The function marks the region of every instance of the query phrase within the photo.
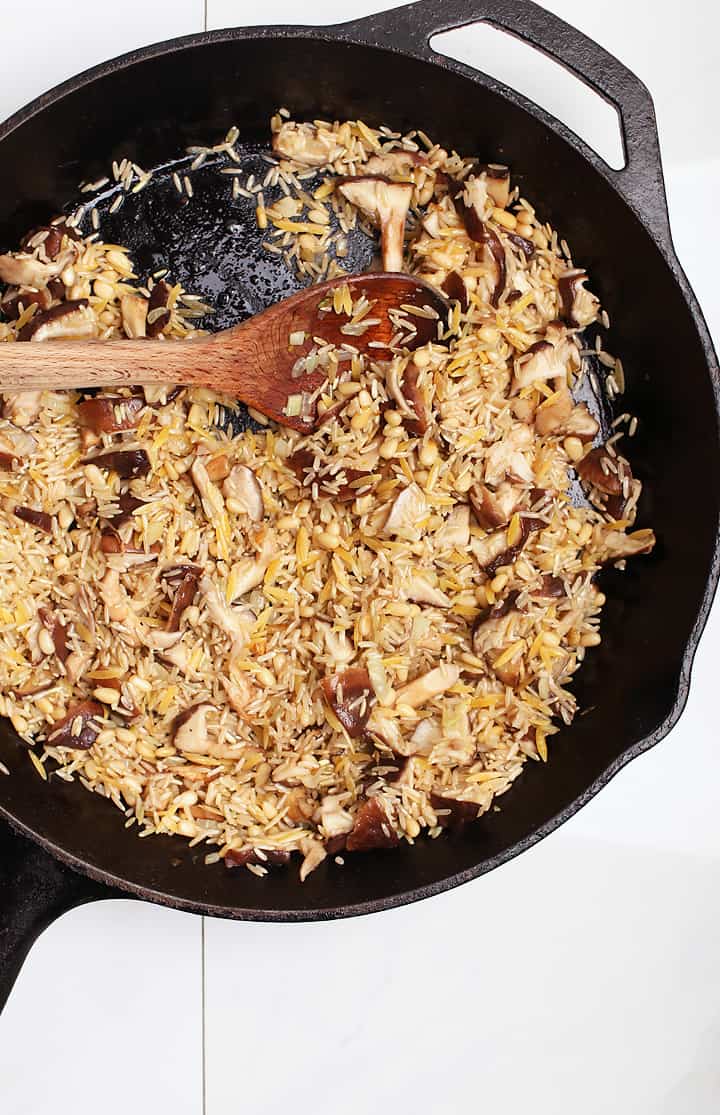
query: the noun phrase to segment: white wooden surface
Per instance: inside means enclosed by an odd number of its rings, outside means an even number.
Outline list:
[[[460,890],[414,907],[348,923],[286,927],[206,922],[203,958],[200,920],[130,902],[100,904],[73,912],[48,931],[36,946],[0,1022],[0,1111],[13,1115],[113,1115],[139,1107],[181,1115],[232,1115],[236,1112],[363,1115],[377,1106],[430,1115],[481,1108],[505,1115],[531,1108],[536,1115],[715,1115],[720,1108],[720,963],[716,941],[720,932],[718,779],[717,666],[720,656],[720,608],[716,607],[699,652],[687,712],[667,741],[628,768],[575,819],[519,860]],[[548,0],[548,6],[604,44],[647,81],[656,101],[676,248],[720,343],[720,290],[714,271],[718,243],[720,20],[711,0],[690,0],[681,7],[668,0]],[[177,34],[258,21],[328,23],[385,7],[356,0],[276,0],[270,12],[243,0],[124,0],[119,6],[76,0],[73,7],[37,0],[3,10],[0,119],[58,80],[127,49]],[[516,85],[602,146],[612,142],[612,125],[548,68],[471,28],[450,34],[435,45]]]

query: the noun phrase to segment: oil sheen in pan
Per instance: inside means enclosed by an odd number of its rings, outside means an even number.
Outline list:
[[[213,332],[235,325],[298,290],[303,283],[280,254],[270,253],[263,245],[273,229],[259,230],[256,219],[257,189],[272,168],[263,147],[234,143],[235,159],[223,151],[209,153],[203,164],[192,170],[195,154],[186,155],[154,169],[146,185],[135,193],[115,183],[78,199],[86,211],[79,227],[87,234],[94,230],[89,215],[94,207],[98,231],[103,240],[128,247],[141,281],[167,269],[167,282],[180,282],[187,292],[199,295],[214,311],[195,323]],[[603,440],[608,436],[613,415],[602,386],[606,372],[595,357],[587,356],[585,374],[575,393],[577,400],[585,403],[601,425]],[[340,262],[352,274],[373,268],[378,247],[359,225],[347,235],[347,254]],[[220,417],[222,425],[237,434],[248,428],[259,428],[242,404]],[[306,176],[303,171],[302,189],[311,195],[323,179],[322,172]],[[261,187],[266,207],[285,195],[278,185]],[[585,503],[580,484],[573,480],[570,493],[574,503]],[[583,341],[585,349],[593,349],[594,335],[589,335]],[[232,189],[235,180],[245,192]],[[251,181],[250,197],[245,186]]]

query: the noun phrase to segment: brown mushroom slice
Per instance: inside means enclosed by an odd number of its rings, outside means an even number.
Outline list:
[[[138,395],[127,396],[115,395],[97,395],[80,402],[77,407],[80,424],[91,429],[96,434],[117,432],[134,428],[139,424],[141,414],[145,406],[144,398]]]
[[[523,356],[516,361],[513,389],[516,392],[527,386],[539,381],[562,379],[566,382],[568,370],[573,371],[579,367],[580,358],[576,344],[569,338],[565,327],[555,322],[547,326],[545,338],[532,345]]]
[[[336,674],[323,678],[320,687],[323,696],[335,717],[351,738],[356,738],[363,734],[370,716],[375,696],[367,669],[355,667]]]
[[[147,475],[150,471],[150,462],[147,452],[141,448],[125,450],[112,450],[89,458],[85,458],[80,462],[84,465],[92,464],[116,472],[121,479],[131,479]]]
[[[22,311],[32,305],[38,306],[40,310],[48,310],[52,304],[53,299],[50,291],[46,286],[36,290],[20,287],[12,287],[5,291],[0,301],[0,311],[9,320],[14,320],[19,317]]]
[[[32,252],[36,245],[40,254],[45,260],[52,261],[57,259],[62,248],[64,236],[73,241],[78,241],[82,239],[81,234],[72,226],[68,224],[65,218],[57,218],[51,224],[31,229],[22,239],[21,246],[24,251]],[[45,234],[38,245],[39,234]]]
[[[35,313],[28,323],[18,332],[18,341],[26,341],[41,342],[56,339],[71,339],[94,338],[98,332],[98,322],[86,298],[63,302],[46,310]]]
[[[275,154],[306,166],[324,166],[334,161],[342,152],[342,147],[338,145],[335,135],[327,129],[312,124],[288,121],[283,123],[272,139],[272,149]]]
[[[273,556],[277,551],[277,540],[273,530],[269,529],[263,531],[258,552],[253,558],[249,556],[241,559],[232,566],[228,581],[232,598],[231,602],[245,595],[262,583],[269,564]]]
[[[121,297],[120,302],[123,329],[127,338],[134,339],[146,337],[147,317],[149,310],[149,303],[147,299],[139,295],[129,294]]]
[[[60,662],[65,663],[71,654],[67,644],[67,639],[68,629],[60,620],[49,608],[42,607],[38,609],[38,616],[46,630],[50,633],[53,643],[55,649],[55,653]]]
[[[402,490],[395,499],[384,525],[383,532],[387,535],[395,535],[409,541],[415,541],[419,539],[421,533],[423,522],[428,513],[428,505],[424,494],[417,484],[413,482]]]
[[[468,492],[468,498],[475,517],[480,526],[489,530],[506,525],[517,508],[522,497],[522,490],[516,488],[508,482],[503,482],[495,490],[491,490],[487,485],[480,483],[474,485]]]
[[[171,315],[168,305],[171,289],[163,279],[155,284],[150,294],[147,308],[146,325],[146,336],[152,338],[158,336],[169,323]]]
[[[332,839],[350,832],[354,826],[354,820],[350,813],[340,805],[341,799],[338,795],[328,794],[322,799],[320,807],[320,825],[326,838]]]
[[[225,499],[233,499],[252,520],[258,522],[264,517],[264,504],[261,485],[253,471],[245,465],[235,465],[224,480],[222,489]]]
[[[494,574],[500,566],[511,564],[522,550],[533,532],[547,528],[547,522],[541,518],[529,515],[518,515],[517,536],[509,543],[510,529],[497,531],[480,540],[472,540],[471,546],[479,565],[488,574]],[[510,526],[513,527],[513,519]]]
[[[434,540],[436,548],[441,554],[454,549],[462,551],[467,547],[470,535],[469,525],[470,509],[466,504],[459,504],[452,509],[442,525],[435,533]]]
[[[535,253],[536,248],[534,243],[526,238],[516,233],[508,232],[507,237],[508,241],[522,252],[526,259],[531,259]]]
[[[451,270],[444,279],[441,288],[451,301],[458,301],[460,305],[460,309],[463,313],[467,312],[469,305],[469,298],[467,288],[464,280],[461,274],[457,271]]]
[[[161,550],[160,543],[153,543],[148,551],[129,542],[124,542],[116,529],[111,526],[101,531],[100,546],[101,551],[108,555],[120,555],[123,560],[119,563],[113,563],[115,568],[127,569],[156,560]]]
[[[112,712],[127,721],[136,719],[140,716],[142,711],[135,703],[126,683],[120,678],[102,679],[101,685],[117,692],[119,696],[116,704],[112,705]]]
[[[571,269],[560,275],[558,279],[558,292],[560,296],[563,320],[571,327],[584,328],[596,320],[597,321],[600,303],[596,296],[583,287],[588,275],[583,269]]]
[[[21,505],[17,505],[14,509],[14,516],[39,530],[45,533],[51,534],[53,529],[53,519],[48,513]]]
[[[295,451],[286,461],[302,485],[309,487],[316,483],[320,494],[330,496],[339,502],[350,502],[356,498],[362,480],[372,475],[368,471],[344,467],[338,473],[319,476],[315,469],[315,454],[310,450],[302,448]],[[338,483],[342,476],[343,482]]]
[[[202,571],[198,565],[182,565],[163,570],[162,577],[174,590],[171,609],[166,624],[166,632],[179,632],[181,618],[184,611],[193,603]]]
[[[418,436],[422,436],[427,430],[429,426],[428,411],[424,397],[418,383],[419,375],[418,369],[413,363],[405,369],[400,387],[401,394],[410,409],[412,416],[404,424],[408,431]]]
[[[503,619],[516,609],[517,600],[520,594],[518,590],[513,590],[505,597],[494,604],[481,610],[474,622],[471,631],[471,638],[473,649],[476,654],[482,653],[482,645],[487,636],[487,632],[492,629],[486,626],[493,621]]]
[[[120,510],[118,514],[111,517],[107,520],[109,525],[116,529],[131,519],[134,511],[141,507],[146,505],[145,501],[134,496],[130,492],[125,492],[120,495],[117,501]],[[76,510],[81,513],[80,504]]]
[[[341,195],[381,228],[382,269],[387,272],[403,272],[404,235],[406,219],[412,196],[413,188],[410,184],[395,183],[382,176],[358,176],[341,180],[338,189]]]
[[[485,176],[486,187],[487,193],[497,207],[503,209],[507,207],[510,195],[510,169],[506,165],[489,163],[487,164],[478,164],[477,169],[480,174]]]
[[[206,755],[210,753],[210,742],[207,723],[207,712],[214,707],[206,702],[201,702],[190,707],[177,715],[173,721],[171,728],[173,745],[180,751],[193,754]]]
[[[46,741],[48,746],[69,748],[77,750],[86,750],[93,746],[103,727],[99,722],[104,714],[103,708],[97,701],[87,700],[72,706],[65,717],[54,723]]]
[[[438,826],[451,829],[461,828],[467,823],[477,820],[480,809],[478,802],[466,801],[451,796],[431,793],[430,802],[432,807],[435,812]]]
[[[623,494],[624,482],[633,479],[629,464],[622,458],[610,454],[605,446],[599,446],[592,450],[575,465],[576,470],[581,480],[587,487],[596,489],[603,494],[610,496],[619,496]]]
[[[600,430],[599,422],[592,416],[585,403],[575,405],[562,430],[564,436],[574,436],[585,442],[593,440]]]
[[[563,580],[559,577],[549,574],[544,574],[541,578],[538,586],[529,590],[528,596],[534,601],[543,602],[551,602],[558,599],[564,598],[567,594]]]
[[[396,691],[396,705],[406,705],[412,708],[417,708],[440,696],[458,682],[460,675],[460,668],[454,664],[444,662]]]
[[[396,848],[400,841],[380,801],[376,798],[369,798],[360,806],[355,815],[353,827],[347,838],[346,847],[349,852],[364,851],[381,848]]]
[[[292,854],[290,850],[278,849],[249,848],[242,850],[229,849],[223,858],[225,867],[229,869],[249,865],[268,867],[274,867],[285,866],[290,862]]]
[[[535,429],[540,436],[545,436],[562,433],[573,411],[573,399],[564,379],[556,381],[556,389],[552,396],[543,401],[535,412]]]

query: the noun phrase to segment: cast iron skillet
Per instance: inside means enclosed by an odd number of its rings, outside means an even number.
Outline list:
[[[629,389],[622,405],[643,419],[632,449],[633,464],[645,485],[641,519],[656,529],[660,542],[653,556],[632,562],[626,575],[609,574],[602,646],[589,657],[575,684],[583,714],[554,740],[550,764],[530,766],[496,811],[456,835],[384,852],[348,857],[343,869],[328,861],[301,886],[293,869],[263,878],[202,865],[203,851],[165,837],[140,842],[111,806],[76,785],[40,782],[18,740],[2,723],[0,755],[13,774],[0,780],[0,815],[9,826],[0,840],[0,1000],[4,1002],[31,941],[55,916],[85,901],[128,894],[203,914],[287,922],[367,913],[420,899],[474,878],[527,848],[571,816],[629,760],[658,742],[677,721],[687,697],[691,663],[718,578],[718,514],[720,499],[719,387],[717,362],[703,317],[674,253],[670,236],[653,105],[644,85],[606,51],[528,0],[422,0],[417,4],[338,27],[228,30],[161,43],[98,67],[44,95],[0,128],[0,244],[11,247],[25,230],[75,198],[77,181],[102,175],[112,159],[130,153],[142,166],[157,166],[191,143],[205,143],[237,122],[244,145],[266,142],[268,116],[277,105],[287,104],[298,117],[355,117],[404,129],[419,125],[447,146],[507,163],[588,268],[613,324],[609,347],[624,358]],[[616,173],[566,128],[521,96],[483,74],[436,55],[428,44],[432,34],[483,19],[527,40],[574,71],[620,110],[628,165]],[[286,292],[277,275],[241,262],[250,235],[243,218],[222,211],[223,245],[233,263],[224,268],[201,246],[185,252],[174,233],[177,215],[153,195],[141,234],[152,234],[143,265],[170,257],[189,287],[214,290],[229,321]],[[194,217],[215,220],[211,201],[200,201]],[[228,291],[233,269],[244,280],[238,300]],[[117,232],[130,238],[134,226],[131,212]]]

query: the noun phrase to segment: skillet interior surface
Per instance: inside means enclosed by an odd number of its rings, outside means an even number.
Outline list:
[[[608,572],[602,646],[590,653],[574,684],[583,714],[553,740],[548,767],[531,764],[498,809],[460,833],[396,850],[347,857],[344,868],[327,861],[301,886],[293,868],[260,878],[203,865],[204,850],[167,837],[139,840],[108,803],[74,785],[41,782],[7,724],[0,725],[0,757],[12,773],[0,781],[0,811],[55,852],[109,882],[167,902],[231,916],[288,919],[358,913],[424,896],[478,874],[521,850],[575,811],[627,760],[656,741],[679,714],[688,684],[683,661],[715,563],[720,475],[716,404],[702,340],[683,292],[649,233],[609,183],[570,144],[542,121],[482,82],[388,50],[324,40],[320,32],[273,38],[217,37],[124,65],[53,101],[0,138],[0,248],[12,247],[25,230],[77,200],[77,183],[102,177],[113,159],[131,158],[144,167],[163,165],[189,145],[217,142],[234,122],[248,156],[267,142],[269,114],[281,104],[299,118],[361,117],[372,124],[422,128],[447,147],[512,166],[514,180],[568,241],[610,315],[612,327],[605,347],[623,357],[628,389],[621,407],[640,417],[639,431],[628,452],[645,487],[638,526],[653,525],[660,542],[654,554],[630,563],[627,573]],[[212,328],[230,324],[293,289],[287,273],[262,256],[245,206],[231,204],[229,181],[220,189],[194,174],[194,197],[182,206],[172,184],[162,181],[131,199],[102,226],[105,236],[131,245],[144,273],[167,265],[189,290],[207,294],[218,308]]]

